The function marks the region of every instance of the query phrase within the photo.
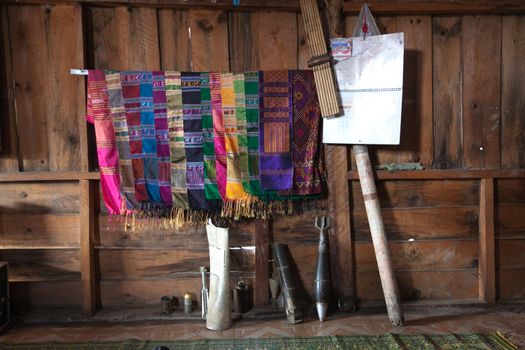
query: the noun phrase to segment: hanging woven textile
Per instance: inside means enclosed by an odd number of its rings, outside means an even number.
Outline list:
[[[214,140],[213,120],[211,106],[210,75],[209,73],[201,73],[201,104],[202,124],[204,140],[203,141],[204,178],[204,184],[205,196],[207,203],[207,207],[209,210],[216,211],[220,209],[222,203],[222,199],[218,190],[216,175],[216,162]]]
[[[160,195],[162,202],[166,205],[171,207],[173,203],[171,191],[170,148],[169,132],[167,116],[167,104],[164,72],[157,71],[152,73],[153,83],[153,93],[154,119],[156,146],[158,162],[158,179]]]
[[[271,71],[261,72],[260,77],[260,131],[259,129],[260,157],[259,168],[261,180],[261,186],[263,190],[287,190],[291,189],[293,181],[293,167],[291,151],[292,105],[290,71]]]
[[[190,209],[197,210],[206,210],[206,202],[204,190],[204,173],[203,150],[203,136],[200,101],[201,103],[201,90],[200,86],[201,82],[200,73],[185,72],[181,74],[182,94],[183,111],[184,133],[184,142],[186,157],[186,179],[189,203]]]
[[[261,192],[259,169],[259,71],[245,73],[245,95],[247,139],[248,163],[248,172],[249,178],[247,183],[243,178],[243,188],[250,194],[258,196]]]
[[[244,192],[249,193],[249,183],[248,160],[248,150],[246,108],[245,76],[242,72],[234,75],[234,84],[235,104],[236,108],[235,112],[237,125],[238,152],[240,176],[242,185]]]
[[[309,70],[294,70],[292,74],[293,104],[293,122],[292,155],[294,171],[293,176],[293,186],[291,190],[288,194],[297,196],[314,195],[322,193],[322,181],[319,164],[320,160],[320,149],[319,138],[321,114],[313,72]]]
[[[86,119],[94,124],[97,153],[100,170],[100,182],[104,201],[110,214],[120,214],[123,205],[120,190],[120,182],[118,164],[118,154],[115,135],[111,116],[109,108],[107,85],[104,71],[98,70],[90,70],[88,74],[87,103],[87,114]]]
[[[125,198],[126,208],[131,211],[138,208],[139,204],[136,198],[134,175],[133,171],[128,129],[121,84],[120,72],[110,71],[105,71],[106,78],[108,98],[111,117],[115,134],[116,142],[119,158],[119,162],[120,186]]]
[[[226,170],[226,151],[224,130],[221,91],[221,74],[213,71],[210,75],[211,102],[214,137],[214,146],[216,161],[216,180],[220,196],[224,201],[226,198],[226,181],[227,177]]]
[[[171,178],[171,186],[172,200],[174,208],[185,209],[189,209],[186,181],[186,158],[184,144],[184,135],[183,116],[182,101],[181,78],[180,72],[170,71],[165,71],[165,78],[167,101],[167,111],[169,132],[170,144]]]

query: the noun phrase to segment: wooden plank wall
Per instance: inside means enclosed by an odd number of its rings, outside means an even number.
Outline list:
[[[0,33],[1,136],[0,171],[80,171],[79,124],[84,112],[84,83],[81,77],[69,75],[69,68],[159,69],[206,71],[211,70],[233,71],[305,68],[308,52],[301,15],[294,12],[158,9],[148,7],[57,5],[52,6],[2,5]],[[375,162],[384,163],[418,161],[427,169],[505,168],[520,169],[525,168],[525,82],[525,69],[521,63],[525,50],[525,16],[434,16],[380,16],[376,18],[382,33],[405,31],[407,49],[401,146],[370,149]],[[403,299],[478,299],[479,180],[385,180],[377,183],[395,268]],[[15,303],[20,306],[80,306],[79,184],[73,180],[41,183],[0,183],[0,259],[10,260]],[[97,220],[95,238],[96,262],[102,306],[129,306],[158,303],[160,295],[199,291],[200,281],[196,272],[199,266],[208,264],[204,227],[188,228],[175,232],[154,228],[130,232],[122,230],[122,222],[107,216],[103,209]],[[525,280],[525,220],[525,180],[503,179],[495,181],[495,216],[497,297],[501,299],[524,298],[525,285],[515,282]],[[383,299],[358,181],[350,181],[351,223],[355,254],[355,294],[362,302]],[[313,225],[315,213],[277,220],[273,224],[273,241],[288,243],[306,296],[312,291],[318,233]],[[255,258],[253,251],[234,251],[232,263],[234,280],[240,277],[244,262],[244,278],[253,283]],[[255,227],[251,221],[232,228],[231,245],[254,246]],[[346,16],[346,32],[351,33],[356,16]],[[346,252],[336,251],[332,257]]]

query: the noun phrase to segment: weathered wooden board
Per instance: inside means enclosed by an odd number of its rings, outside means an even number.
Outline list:
[[[478,240],[433,240],[432,241],[398,242],[393,242],[389,243],[389,249],[391,254],[393,267],[396,270],[429,270],[452,269],[465,269],[476,268],[478,265]],[[377,263],[374,253],[373,247],[371,243],[359,243],[355,245],[356,268],[357,272],[363,272],[378,271]]]
[[[394,147],[370,148],[372,159],[376,159],[379,164],[398,162],[419,162],[426,168],[431,167],[433,156],[432,131],[432,22],[430,16],[401,16],[397,17],[380,17],[376,18],[379,29],[382,34],[404,32],[405,42],[405,51],[403,85],[403,99],[401,125],[401,138],[400,145]]]
[[[8,15],[7,6],[1,6],[0,11],[1,24],[0,27],[0,105],[0,114],[1,118],[0,129],[0,172],[15,172],[19,171],[18,149],[18,142],[16,124],[16,118],[14,102],[14,89],[12,77],[11,43],[8,22]]]
[[[479,201],[479,181],[461,180],[450,180],[444,181],[432,180],[428,181],[420,180],[412,181],[378,181],[376,182],[381,208],[399,208],[436,207],[477,206]],[[352,181],[352,191],[353,195],[352,208],[359,209],[364,209],[364,203],[359,181]]]
[[[101,248],[142,248],[179,249],[208,250],[208,245],[205,227],[204,225],[189,225],[179,229],[166,229],[152,225],[148,225],[141,229],[129,230],[124,230],[124,222],[125,218],[99,215],[99,234],[94,244]],[[254,229],[252,220],[247,222],[236,224],[231,227],[229,239],[230,246],[254,246]]]
[[[297,28],[297,17],[296,13],[278,12],[254,12],[250,13],[232,12],[230,16],[230,58],[232,71],[263,70],[296,69],[298,65]]]
[[[496,204],[503,205],[525,205],[525,179],[496,179],[495,194],[495,198]]]
[[[315,214],[303,214],[303,215],[279,217],[273,221],[273,238],[274,242],[289,244],[317,244],[319,239],[319,230],[315,226]]]
[[[87,27],[92,29],[93,33],[88,33],[92,38],[93,47],[88,48],[88,52],[93,55],[94,68],[103,69],[132,70],[160,70],[159,36],[157,18],[157,10],[153,8],[122,7],[102,8],[93,7],[88,9],[91,22]]]
[[[4,183],[0,184],[0,192],[3,194],[0,197],[0,212],[12,214],[31,213],[79,213],[79,190],[76,182],[51,182],[43,183],[33,182],[29,183],[15,182],[10,183]]]
[[[148,250],[142,249],[124,250],[104,249],[98,251],[100,271],[100,280],[107,280],[143,279],[146,280],[177,279],[186,276],[197,276],[200,266],[209,266],[210,262],[208,252],[200,250],[178,249],[173,249],[169,250],[163,249]],[[246,275],[253,273],[254,267],[254,251],[230,250],[230,272],[239,276],[244,270]]]
[[[0,217],[0,248],[4,249],[10,248],[78,248],[80,242],[79,231],[79,216],[72,214],[2,214]]]
[[[190,28],[189,12],[184,10],[158,9],[159,31],[159,38],[161,61],[161,66],[162,70],[166,70],[191,71],[191,44],[189,28]]]
[[[417,240],[426,239],[475,239],[478,235],[478,207],[450,207],[448,208],[428,208],[406,209],[383,209],[382,212],[386,232],[389,240],[405,240],[412,238]],[[356,210],[352,212],[352,225],[356,241],[371,240],[367,218],[365,210]]]
[[[103,307],[114,306],[138,306],[158,304],[160,309],[160,298],[165,295],[170,295],[178,297],[179,307],[183,306],[183,297],[185,293],[192,293],[194,296],[193,300],[200,303],[200,292],[202,285],[200,275],[193,278],[181,278],[170,280],[135,280],[113,281],[101,281],[100,285],[101,291],[101,299]],[[253,278],[244,278],[248,285],[253,286]]]
[[[433,168],[444,169],[461,168],[463,163],[462,158],[463,154],[462,133],[462,57],[461,53],[462,31],[462,17],[433,17],[433,113],[434,159]]]
[[[500,239],[496,241],[496,262],[497,268],[504,270],[509,269],[525,269],[525,239]]]
[[[309,69],[306,62],[310,59],[310,55],[308,37],[305,30],[303,17],[302,14],[297,14],[297,38],[298,52],[297,61],[298,69]]]
[[[63,281],[41,282],[16,282],[10,283],[10,296],[13,303],[13,308],[19,311],[29,310],[33,308],[72,307],[80,307],[80,297],[81,291],[80,284],[80,280],[76,281]]]
[[[9,6],[10,37],[12,45],[13,76],[15,87],[15,95],[20,154],[23,162],[23,170],[28,171],[48,170],[55,171],[80,169],[80,165],[78,121],[84,112],[84,84],[83,80],[69,74],[69,68],[83,66],[82,18],[80,5],[49,6]]]
[[[525,139],[523,131],[525,130],[525,67],[523,64],[523,59],[525,55],[525,16],[505,16],[501,18],[503,22],[502,35],[502,70],[501,131],[501,159],[503,168],[525,168]]]
[[[495,209],[495,216],[494,220],[495,226],[495,236],[501,238],[525,238],[525,206],[497,206]]]
[[[508,300],[511,299],[525,299],[525,269],[511,269],[509,270],[501,270],[497,271],[498,276],[499,294],[499,298]]]
[[[501,16],[463,16],[462,22],[463,89],[463,134],[464,168],[500,168],[500,128],[501,70],[497,67],[501,67]]]
[[[26,282],[39,281],[55,281],[80,280],[80,270],[79,249],[21,249],[11,250],[7,250],[0,250],[0,260],[9,262],[9,277],[10,281],[22,281]]]
[[[189,12],[191,36],[192,71],[229,71],[230,67],[228,53],[228,13],[225,11],[191,10]]]
[[[395,273],[402,299],[407,300],[432,299],[476,299],[478,296],[478,273],[477,269],[462,269],[458,270],[439,270],[417,271],[398,271]],[[378,272],[362,272],[357,274],[357,289],[359,299],[364,301],[369,300],[382,300],[383,296]]]

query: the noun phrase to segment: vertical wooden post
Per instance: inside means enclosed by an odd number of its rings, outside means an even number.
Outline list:
[[[270,250],[271,232],[269,220],[264,220],[258,219],[255,223],[255,268],[254,303],[255,308],[262,308],[268,306],[269,300],[269,264]]]
[[[80,251],[81,273],[81,287],[82,311],[87,315],[93,315],[96,310],[97,291],[95,277],[94,248],[93,240],[94,234],[94,223],[93,182],[89,180],[79,180],[80,194]]]
[[[494,178],[483,178],[480,182],[479,229],[479,298],[488,303],[494,303],[496,299],[495,264],[494,229]]]

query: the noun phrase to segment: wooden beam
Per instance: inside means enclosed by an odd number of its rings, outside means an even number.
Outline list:
[[[95,270],[94,251],[94,231],[95,227],[94,198],[94,185],[92,181],[88,180],[80,180],[80,258],[81,280],[81,289],[82,309],[83,313],[89,316],[94,314],[97,306],[96,303],[98,299],[97,294]]]
[[[525,3],[521,0],[510,0],[502,1],[496,0],[474,1],[394,1],[382,2],[374,1],[369,3],[370,10],[375,15],[447,15],[470,14],[512,14],[525,13]],[[345,1],[343,10],[345,14],[358,14],[364,1]]]
[[[23,172],[21,173],[0,173],[0,182],[29,182],[52,181],[67,181],[90,180],[100,180],[100,172]]]
[[[376,179],[381,180],[436,180],[459,179],[471,179],[494,178],[525,178],[525,169],[501,170],[497,169],[487,170],[468,170],[460,169],[446,170],[428,169],[430,170],[410,171],[375,171]],[[357,171],[350,171],[348,176],[350,180],[360,180]]]
[[[479,223],[479,298],[488,303],[494,303],[496,300],[495,262],[494,233],[494,178],[485,178],[481,179],[480,188]]]
[[[269,261],[270,255],[271,229],[271,224],[269,220],[261,220],[259,219],[255,221],[255,272],[254,295],[254,308],[263,308],[268,306],[270,296],[269,291]]]

